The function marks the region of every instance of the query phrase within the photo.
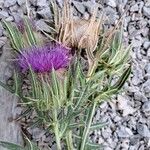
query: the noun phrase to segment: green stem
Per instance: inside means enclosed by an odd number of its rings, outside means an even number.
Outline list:
[[[86,142],[90,129],[92,123],[92,119],[94,115],[96,106],[97,103],[95,101],[92,107],[92,109],[90,113],[89,120],[87,126],[88,127],[85,127],[83,134],[81,143],[80,150],[84,150],[85,148]]]
[[[59,133],[59,129],[57,117],[57,110],[55,109],[54,108],[53,113],[54,127],[53,125],[55,137],[56,138],[57,150],[61,150],[61,141]]]
[[[72,136],[72,131],[70,131],[72,130],[68,131],[66,138],[67,145],[67,149],[70,150],[74,150]]]

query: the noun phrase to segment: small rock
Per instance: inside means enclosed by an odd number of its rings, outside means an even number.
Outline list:
[[[4,5],[4,7],[8,7],[7,8],[14,5],[16,2],[16,0],[5,0]]]
[[[105,8],[106,18],[106,24],[111,25],[111,24],[115,24],[119,18],[119,16],[118,16],[116,11],[112,8],[108,6],[108,7]]]
[[[36,28],[47,32],[51,32],[51,31],[49,27],[44,21],[45,20],[40,19],[42,20],[38,20],[35,24],[35,26],[38,27]]]
[[[150,79],[149,79],[144,83],[143,83],[142,87],[143,91],[147,94],[150,93],[150,85],[149,87],[150,83]]]
[[[150,47],[147,51],[147,56],[150,57]]]
[[[145,7],[144,5],[143,10],[143,14],[148,18],[150,18],[150,7]]]
[[[0,25],[0,38],[3,34],[3,28],[1,22]]]
[[[14,20],[15,19],[11,16],[10,16],[4,20],[10,22]]]
[[[56,150],[57,149],[57,145],[55,144],[53,144],[51,148],[51,150]]]
[[[37,0],[37,6],[42,7],[48,6],[47,5],[47,0]]]
[[[21,6],[27,1],[24,0],[17,0],[17,3]]]
[[[63,6],[63,0],[57,0],[58,5],[61,7]]]
[[[139,148],[138,150],[145,150],[145,146],[142,144]]]
[[[102,134],[103,138],[106,138],[104,139],[109,138],[110,138],[112,134],[112,132],[110,128],[105,128],[107,129],[102,128]]]
[[[100,107],[103,111],[107,109],[108,107],[108,106],[107,102],[103,102],[100,106]]]
[[[0,11],[0,19],[4,19],[8,17],[9,16],[8,12],[4,11]]]
[[[149,35],[149,29],[150,28],[146,27],[142,29],[142,35],[145,37]]]
[[[113,150],[113,149],[109,147],[105,147],[105,150]]]
[[[140,137],[138,136],[134,136],[130,138],[130,145],[137,145],[139,143]]]
[[[123,111],[123,114],[121,115],[126,116],[130,114],[133,114],[135,111],[136,110],[132,108],[128,103],[128,99],[120,95],[118,95],[118,109]]]
[[[4,0],[0,0],[0,8],[3,8]]]
[[[29,133],[31,133],[34,139],[38,140],[39,139],[44,135],[46,131],[40,129],[36,127],[34,128],[28,128]]]
[[[50,19],[51,17],[50,8],[48,7],[45,8],[37,12],[37,14],[41,15],[44,19]]]
[[[145,41],[143,45],[144,48],[147,49],[150,47],[150,42],[149,41]]]
[[[120,126],[120,127],[117,131],[118,136],[121,138],[128,138],[132,136],[133,135],[132,131],[128,128],[124,126]]]
[[[145,101],[142,107],[143,112],[150,112],[150,101],[147,101],[146,103]]]
[[[140,122],[137,126],[137,131],[141,136],[146,137],[150,137],[150,131],[146,125],[144,124],[140,124]]]
[[[123,150],[123,149],[126,150],[129,148],[129,139],[124,139],[123,141],[122,139],[121,148]]]
[[[72,2],[74,6],[77,10],[79,12],[82,14],[86,13],[85,12],[85,8],[83,4],[80,2],[74,1]]]
[[[108,5],[114,8],[118,5],[116,5],[116,0],[107,0],[106,3]]]
[[[119,122],[122,118],[118,116],[115,116],[113,119],[114,122]]]
[[[145,71],[148,73],[150,73],[150,63],[147,63],[146,67],[145,65]]]
[[[134,98],[136,101],[140,101],[144,102],[148,100],[147,99],[145,95],[141,92],[140,91],[136,91],[135,93],[134,91]]]
[[[6,44],[7,38],[3,36],[1,37],[0,38],[0,49],[3,45],[4,47],[5,42]]]
[[[38,5],[37,4],[37,0],[29,0],[29,3],[33,5],[34,6]]]
[[[138,11],[138,4],[137,3],[131,7],[130,10],[132,12]]]

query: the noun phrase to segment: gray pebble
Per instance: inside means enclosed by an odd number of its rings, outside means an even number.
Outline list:
[[[142,88],[144,92],[148,94],[149,92],[150,94],[150,79],[148,79],[144,84],[143,82]]]
[[[139,123],[138,125],[137,123],[137,130],[140,135],[144,137],[150,137],[150,131],[146,125],[144,124]]]
[[[105,130],[103,127],[102,131],[102,135],[104,139],[109,138],[111,137],[112,133],[111,129],[107,127]]]
[[[4,7],[8,7],[7,8],[14,5],[16,2],[16,0],[5,0],[4,5]]]
[[[6,44],[7,38],[3,36],[1,37],[0,38],[0,49],[3,45],[4,47],[5,42]]]
[[[50,19],[51,17],[51,15],[49,7],[47,7],[37,12],[37,14],[39,14],[45,19]]]
[[[0,11],[0,19],[4,19],[8,17],[9,15],[7,11]]]
[[[3,30],[4,30],[1,23],[0,24],[0,38],[3,34]]]
[[[150,7],[145,7],[144,5],[143,10],[143,14],[148,18],[150,18]]]
[[[42,20],[38,20],[35,24],[35,27],[36,25],[37,29],[42,30],[47,32],[51,32],[51,31],[49,27],[44,21],[45,20],[40,19]]]
[[[145,41],[143,45],[144,48],[147,49],[150,47],[150,41]]]
[[[24,3],[25,4],[26,1],[24,0],[17,0],[17,2],[21,7]]]
[[[139,143],[140,137],[138,136],[134,136],[130,138],[130,145],[137,145]]]
[[[106,3],[107,5],[113,7],[114,9],[117,5],[116,4],[116,0],[107,0]]]
[[[143,112],[150,112],[150,101],[147,101],[146,103],[145,101],[142,107]]]
[[[145,150],[145,146],[142,144],[139,148],[138,150]]]
[[[131,7],[130,10],[132,12],[138,11],[138,4],[137,3]]]
[[[123,138],[127,138],[132,136],[133,135],[132,131],[128,128],[124,126],[120,126],[118,130],[117,131],[118,137]]]
[[[134,94],[134,99],[138,101],[142,101],[143,97],[144,97],[143,93],[139,92],[141,91],[136,91]],[[147,100],[147,99],[146,98],[146,100]]]
[[[85,12],[85,8],[83,4],[80,2],[74,1],[72,2],[74,6],[77,10],[79,12],[82,14],[86,13]]]
[[[47,0],[37,0],[37,6],[42,7],[44,7],[48,5],[47,2]]]

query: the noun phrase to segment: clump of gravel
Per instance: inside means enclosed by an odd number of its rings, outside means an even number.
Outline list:
[[[129,81],[125,84],[124,88],[125,92],[117,96],[112,98],[112,101],[106,103],[105,102],[98,108],[93,121],[97,122],[100,121],[107,121],[110,123],[105,127],[98,131],[94,131],[91,136],[92,140],[96,142],[105,146],[103,150],[146,150],[150,149],[150,35],[150,0],[102,0],[99,2],[98,0],[96,5],[98,6],[100,10],[103,8],[107,17],[105,25],[106,27],[110,27],[115,25],[118,21],[121,16],[124,20],[124,40],[126,45],[132,44],[133,47],[131,55],[132,57],[132,73]],[[4,19],[8,21],[16,21],[20,19],[20,16],[27,15],[29,9],[38,26],[49,32],[49,28],[47,26],[44,21],[52,18],[51,13],[49,7],[50,0],[29,0],[27,4],[25,0],[0,0],[0,19]],[[27,129],[34,142],[35,141],[41,148],[46,150],[48,145],[54,150],[56,149],[54,140],[52,136],[44,131],[44,129],[35,128],[31,128],[27,127]],[[75,0],[72,2],[75,9],[74,15],[84,16],[85,18],[90,15],[91,7],[95,2],[94,0],[88,1],[79,1]],[[0,55],[3,51],[3,47],[7,39],[6,34],[0,22]],[[59,5],[62,6],[62,0],[57,0]],[[29,116],[31,117],[24,119],[24,121],[30,120],[33,117]]]

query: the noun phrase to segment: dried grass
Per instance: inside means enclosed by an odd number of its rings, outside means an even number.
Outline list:
[[[98,42],[101,24],[101,19],[97,19],[96,17],[97,13],[97,8],[94,9],[92,16],[88,19],[90,20],[81,19],[77,19],[73,16],[73,12],[71,8],[69,0],[65,0],[63,8],[60,10],[57,5],[55,1],[53,0],[52,3],[53,10],[54,16],[55,30],[56,30],[58,34],[57,41],[69,47],[76,47],[80,49],[83,48],[88,49],[94,51],[96,47]]]

